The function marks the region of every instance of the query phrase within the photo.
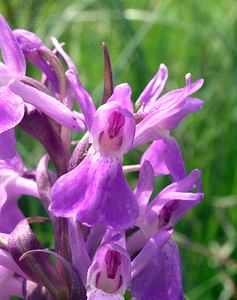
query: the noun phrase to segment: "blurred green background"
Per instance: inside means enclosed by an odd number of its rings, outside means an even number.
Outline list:
[[[165,0],[161,1],[143,0],[101,0],[59,1],[1,0],[0,10],[13,28],[20,27],[36,32],[49,47],[50,44],[49,36],[55,36],[62,42],[66,43],[65,48],[77,65],[83,84],[92,95],[97,104],[102,97],[103,77],[103,60],[101,42],[105,41],[109,48],[112,62],[115,83],[127,82],[132,86],[134,101],[157,70],[160,63],[165,63],[169,69],[169,78],[165,91],[184,85],[184,74],[191,72],[194,79],[205,78],[205,87],[196,95],[205,101],[205,105],[201,111],[188,117],[174,133],[182,149],[187,170],[198,168],[202,170],[203,189],[206,195],[205,200],[188,214],[176,228],[176,237],[179,243],[183,268],[183,276],[186,299],[193,300],[199,299],[214,300],[237,299],[237,249],[236,245],[237,211],[237,64],[237,0],[199,0]],[[20,140],[18,148],[28,167],[34,167],[43,150],[38,144],[32,143],[26,135],[18,132]],[[35,202],[29,201],[27,205],[27,214],[39,214],[39,208]],[[160,178],[157,182],[157,190],[168,180]],[[136,161],[136,153],[126,159],[126,163]],[[48,243],[50,236],[41,231],[42,238]],[[39,74],[30,73],[37,78]]]

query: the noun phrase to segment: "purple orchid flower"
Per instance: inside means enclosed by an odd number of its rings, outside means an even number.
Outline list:
[[[37,186],[35,181],[23,177],[24,167],[19,155],[17,155],[13,158],[8,160],[0,160],[0,232],[6,233],[10,233],[14,228],[18,222],[24,218],[22,213],[17,204],[17,200],[23,195],[28,195],[39,198]]]
[[[15,147],[15,140],[8,136],[13,134],[8,131],[15,127],[22,119],[24,115],[24,102],[34,105],[36,108],[45,113],[63,125],[73,129],[82,130],[84,129],[84,125],[77,115],[72,112],[66,107],[54,98],[20,81],[25,77],[25,59],[21,49],[16,39],[4,18],[0,15],[0,47],[5,65],[1,61],[0,68],[0,109],[1,113],[0,118],[0,143],[8,142],[9,148],[10,150],[8,156],[9,158],[15,155],[14,149]],[[0,153],[0,158],[6,158],[7,152],[1,148]],[[7,134],[1,135],[6,132]]]
[[[139,218],[136,221],[139,231],[135,232],[128,242],[128,248],[130,252],[137,251],[139,246],[144,248],[135,259],[132,264],[132,293],[138,300],[148,299],[161,300],[165,299],[170,300],[179,300],[183,299],[182,284],[182,278],[180,268],[180,260],[177,245],[169,236],[160,248],[162,236],[167,236],[167,230],[173,227],[189,209],[198,204],[203,199],[203,194],[199,191],[195,193],[188,192],[199,184],[200,176],[200,170],[193,170],[189,175],[179,181],[172,184],[164,189],[149,203],[149,199],[152,193],[153,187],[153,170],[149,162],[145,161],[142,167],[137,187],[135,191],[140,210]],[[131,246],[134,242],[135,247],[132,250]],[[144,258],[145,254],[150,259]]]
[[[72,217],[76,215],[81,222],[90,226],[97,223],[105,224],[112,228],[123,229],[133,225],[138,213],[138,210],[135,197],[124,177],[122,167],[123,155],[128,152],[132,144],[135,130],[135,122],[131,113],[125,109],[116,101],[111,101],[98,109],[94,117],[93,123],[90,130],[90,138],[92,145],[86,157],[75,169],[59,178],[52,188],[52,199],[50,209],[56,216]]]
[[[126,250],[124,249],[125,245],[125,241],[123,237],[118,240],[112,238],[110,241],[103,242],[97,250],[90,267],[88,271],[87,280],[87,292],[88,300],[106,299],[109,300],[120,300],[124,299],[124,295],[129,285],[131,276],[131,263],[130,258]]]
[[[175,180],[180,179],[185,176],[184,166],[182,162],[182,157],[178,146],[174,144],[175,142],[170,136],[170,132],[176,128],[184,117],[189,113],[198,111],[202,106],[204,102],[199,99],[190,97],[190,95],[194,93],[201,88],[204,82],[202,78],[193,83],[192,82],[191,74],[186,74],[186,86],[183,88],[171,91],[159,98],[168,77],[168,71],[165,65],[162,64],[154,77],[148,84],[137,100],[136,105],[141,105],[141,107],[136,114],[136,118],[141,121],[137,124],[133,147],[136,147],[147,142],[161,139],[164,141],[154,142],[151,146],[144,155],[146,159],[150,160],[154,168],[156,174],[164,174],[171,173],[171,174]],[[163,156],[167,154],[163,153],[172,151],[172,156],[178,159],[177,167],[179,171],[174,174],[173,172],[175,160],[172,158],[172,166],[168,165],[167,159],[163,160],[162,164],[159,168],[153,159],[149,159],[154,156],[159,157],[155,153],[156,151],[161,152]]]

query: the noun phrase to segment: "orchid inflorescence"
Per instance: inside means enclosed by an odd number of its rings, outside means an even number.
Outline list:
[[[25,299],[67,299],[114,300],[125,299],[152,300],[184,300],[179,254],[177,244],[172,238],[173,228],[186,212],[204,198],[201,189],[200,171],[196,169],[187,175],[185,169],[181,152],[175,138],[170,135],[185,116],[200,109],[204,102],[190,96],[202,87],[203,79],[192,82],[191,74],[186,74],[184,87],[161,95],[168,77],[168,70],[162,63],[157,72],[136,101],[135,111],[131,99],[132,90],[126,82],[113,87],[111,64],[107,47],[103,43],[104,57],[104,94],[102,103],[98,109],[81,83],[74,63],[57,40],[52,37],[53,50],[46,47],[35,33],[20,29],[12,31],[2,16],[0,16],[0,46],[3,60],[0,64],[0,298],[4,300],[14,296]],[[27,169],[16,149],[15,126],[43,145],[47,153],[39,161],[36,170]],[[49,217],[31,217],[25,218],[16,201],[23,195],[29,195],[39,200]],[[44,247],[30,228],[31,223],[48,222],[52,225],[54,236],[54,246],[50,249]],[[123,165],[124,155],[142,145],[145,150],[136,165]],[[173,182],[154,196],[153,192],[155,176],[169,175]],[[26,76],[26,61],[35,66],[43,73],[40,81]],[[135,190],[128,184],[125,173],[139,172]],[[80,141],[72,141],[72,131],[84,133]],[[75,99],[82,112],[73,111]]]

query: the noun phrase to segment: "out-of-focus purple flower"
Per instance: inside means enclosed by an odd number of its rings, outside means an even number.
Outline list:
[[[122,170],[123,155],[129,151],[133,141],[135,127],[135,123],[132,114],[121,106],[117,101],[111,101],[98,109],[94,117],[93,123],[90,132],[90,138],[92,145],[86,157],[75,169],[59,178],[52,188],[52,199],[50,209],[57,216],[71,217],[76,215],[80,221],[90,226],[97,223],[105,224],[110,227],[119,229],[123,229],[133,225],[138,213],[138,210],[135,197],[124,177]]]
[[[16,225],[20,220],[24,218],[22,213],[17,204],[17,200],[23,195],[30,195],[39,198],[37,186],[35,181],[23,177],[23,173],[24,169],[23,164],[19,156],[17,154],[14,158],[6,160],[0,160],[0,232],[10,233],[14,229]]]
[[[66,107],[54,98],[20,81],[25,77],[25,59],[21,49],[16,39],[4,18],[0,15],[0,47],[5,64],[1,63],[0,64],[0,134],[1,134],[13,128],[22,120],[24,113],[24,101],[33,105],[41,111],[46,113],[60,123],[73,129],[81,130],[84,129],[84,124],[77,116]],[[1,140],[8,140],[7,134],[1,137]],[[11,151],[9,151],[8,157],[11,157]],[[5,158],[6,154],[1,157],[1,158]]]
[[[128,254],[124,248],[118,243],[114,242],[105,242],[98,248],[91,265],[88,271],[87,282],[87,295],[89,300],[103,299],[112,300],[122,300],[130,282],[131,272],[131,265],[130,258]]]
[[[22,287],[23,279],[19,277],[18,277],[10,270],[0,265],[0,299],[3,300],[9,300],[11,296],[16,296],[22,298],[23,298],[23,294]]]

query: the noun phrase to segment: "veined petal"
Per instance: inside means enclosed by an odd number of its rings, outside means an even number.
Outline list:
[[[24,115],[24,103],[22,99],[11,91],[8,87],[1,87],[0,90],[0,133],[4,132],[16,126],[22,119]]]
[[[160,248],[154,253],[152,255],[151,261],[146,265],[138,275],[133,278],[132,285],[132,296],[134,299],[145,300],[183,300],[184,298],[182,284],[182,279],[179,254],[177,246],[175,242],[170,239],[164,246]]]
[[[30,86],[26,84],[19,82],[15,82],[11,85],[11,89],[18,95],[26,102],[34,106],[39,110],[43,112],[61,124],[69,128],[80,131],[84,129],[84,123],[78,117],[78,115],[73,112],[64,105],[59,101],[53,97],[42,92],[37,89]]]
[[[0,159],[9,159],[13,158],[16,154],[16,145],[15,132],[13,128],[2,133],[0,133]]]
[[[156,176],[161,175],[165,175],[170,174],[175,182],[176,181],[182,179],[185,175],[185,169],[182,154],[176,141],[174,138],[169,136],[163,140],[161,139],[154,142],[148,148],[144,153],[141,159],[141,163],[146,160],[150,162],[152,166]]]
[[[86,90],[85,90],[80,81],[77,75],[75,70],[72,69],[68,71],[67,70],[66,75],[77,100],[84,115],[87,126],[90,131],[93,122],[93,118],[96,111],[95,105],[94,104],[90,96]]]
[[[77,215],[80,221],[90,226],[97,223],[105,224],[110,227],[121,230],[129,227],[133,225],[138,214],[138,209],[135,197],[124,177],[122,171],[122,163],[116,158],[111,158],[103,156],[92,148],[86,158],[75,169],[59,178],[52,188],[52,199],[50,209],[56,216],[70,217]]]
[[[133,104],[131,100],[131,96],[132,92],[131,88],[127,83],[123,83],[123,84],[118,85],[114,88],[113,93],[107,102],[114,101],[116,101],[120,103],[123,108],[125,108],[132,113],[133,113]]]
[[[161,64],[156,74],[148,84],[143,91],[136,102],[136,106],[142,104],[144,109],[148,104],[148,107],[154,103],[158,98],[163,90],[168,77],[168,71],[167,67],[163,64]]]
[[[10,28],[5,20],[1,14],[0,17],[0,50],[1,48],[3,58],[5,63],[9,68],[15,75],[16,76],[22,78],[25,74],[25,60],[22,52],[20,47],[15,38]]]

